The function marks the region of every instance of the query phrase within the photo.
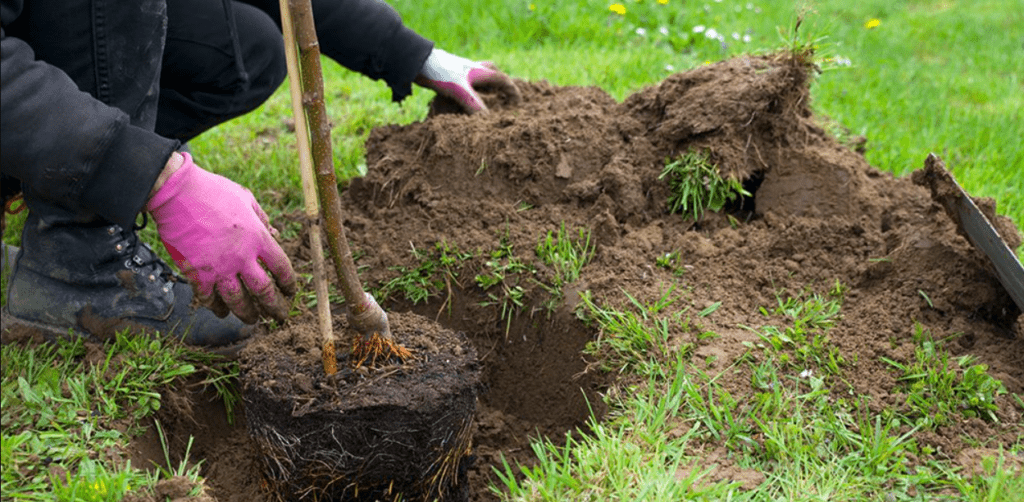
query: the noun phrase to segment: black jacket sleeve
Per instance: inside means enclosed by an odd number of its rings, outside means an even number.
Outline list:
[[[163,166],[178,143],[130,124],[128,116],[119,109],[106,105],[78,88],[64,72],[42,61],[37,61],[30,46],[21,39],[11,37],[0,27],[0,170],[5,175],[19,180],[24,188],[31,189],[36,194],[72,210],[99,215],[126,228],[133,224]],[[21,12],[21,2],[4,0],[0,5],[0,17],[5,27]]]
[[[392,90],[393,101],[400,101],[411,94],[411,85],[433,48],[433,43],[404,25],[400,16],[395,9],[381,0],[313,0],[314,18],[322,53],[348,68],[374,79],[383,79]]]
[[[404,25],[398,12],[382,0],[312,0],[313,15],[321,52],[348,69],[361,73],[375,80],[383,79],[392,90],[393,100],[400,101],[411,94],[411,85],[433,48],[434,43]],[[280,26],[279,2],[275,0],[242,0],[270,14]]]

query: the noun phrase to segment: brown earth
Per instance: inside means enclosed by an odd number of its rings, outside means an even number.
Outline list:
[[[389,312],[420,314],[409,319],[464,334],[478,353],[482,382],[472,434],[475,462],[469,471],[471,500],[494,500],[487,487],[502,459],[531,463],[530,438],[542,434],[557,441],[603,412],[601,396],[615,377],[597,369],[601,362],[580,352],[600,334],[575,316],[580,292],[589,291],[598,305],[629,310],[626,292],[642,304],[652,304],[671,290],[679,299],[672,305],[696,320],[698,311],[720,305],[698,322],[719,337],[702,337],[675,324],[670,335],[671,346],[693,345],[692,364],[712,374],[723,373],[718,381],[740,402],[754,394],[749,369],[724,372],[759,337],[744,327],[771,323],[758,310],[805,291],[826,292],[838,282],[846,287],[840,321],[828,333],[829,341],[847,360],[841,379],[830,381],[834,391],[869,396],[871,411],[906,406],[892,367],[881,358],[904,362],[913,358],[915,324],[929,332],[956,356],[972,355],[1012,393],[1024,394],[1024,318],[997,281],[989,263],[959,233],[926,188],[876,169],[824,131],[810,109],[809,70],[801,61],[787,56],[739,57],[674,75],[619,102],[596,87],[557,87],[544,82],[518,82],[524,102],[511,108],[498,96],[486,96],[494,113],[472,116],[435,114],[420,123],[374,129],[367,144],[368,176],[353,182],[343,196],[346,229],[365,285],[377,292],[389,281],[421,265],[421,256],[438,257],[441,249],[472,256],[428,277],[439,286],[432,297],[415,305],[394,292],[381,302]],[[191,458],[202,459],[209,493],[221,501],[267,501],[258,452],[239,412],[231,425],[219,403],[195,389],[181,393],[192,406],[164,406],[159,415],[181,452],[189,435],[196,436]],[[659,176],[666,159],[693,149],[709,152],[723,174],[740,178],[753,196],[695,222],[667,211],[668,190]],[[958,416],[951,424],[913,437],[935,453],[914,461],[947,460],[973,473],[983,456],[1022,440],[1022,407],[1004,394],[997,399],[996,422]],[[573,234],[587,228],[596,251],[576,282],[567,286],[564,300],[549,308],[554,271],[534,253],[539,239],[563,227]],[[509,320],[502,313],[500,284],[484,291],[473,278],[509,264],[508,251],[537,272],[505,274],[505,284],[524,298]],[[708,459],[720,465],[714,476],[754,486],[764,477],[735,465],[724,445],[706,445]],[[285,243],[299,272],[311,272],[307,240]],[[152,431],[138,440],[135,466],[163,456],[145,452],[157,436]],[[316,325],[315,317],[307,311],[282,328],[287,331]],[[1003,217],[998,224],[1013,245],[1020,245],[1019,232]],[[278,350],[296,350],[287,341]]]

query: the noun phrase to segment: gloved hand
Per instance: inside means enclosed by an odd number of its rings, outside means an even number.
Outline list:
[[[250,191],[227,178],[205,171],[194,163],[190,154],[184,153],[184,162],[153,194],[145,207],[156,223],[159,234],[169,253],[192,283],[200,302],[223,318],[229,310],[245,323],[255,323],[262,313],[282,322],[288,315],[289,303],[281,293],[290,297],[296,292],[296,276],[288,258],[274,238],[276,231]]]
[[[475,62],[449,53],[440,49],[434,48],[414,82],[420,85],[431,89],[458,102],[467,113],[474,113],[487,110],[486,105],[475,90],[476,86],[495,86],[508,95],[517,103],[521,100],[521,96],[511,79],[488,62]]]

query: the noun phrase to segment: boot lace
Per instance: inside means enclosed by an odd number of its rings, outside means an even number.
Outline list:
[[[148,216],[142,212],[142,223],[133,225],[132,231],[124,232],[127,243],[127,253],[129,257],[124,261],[124,266],[133,272],[147,278],[151,281],[163,280],[163,290],[168,291],[173,287],[173,283],[179,279],[173,270],[152,248],[149,244],[141,241],[138,236],[138,232],[145,228],[148,223]]]

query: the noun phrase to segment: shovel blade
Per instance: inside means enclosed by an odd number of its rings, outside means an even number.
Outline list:
[[[925,161],[925,174],[933,194],[940,193],[935,198],[943,205],[946,211],[969,241],[989,259],[994,266],[998,280],[1007,291],[1020,310],[1024,313],[1024,267],[1000,235],[996,229],[967,193],[956,181],[940,159],[931,153]],[[952,191],[939,188],[946,177],[952,187]]]

